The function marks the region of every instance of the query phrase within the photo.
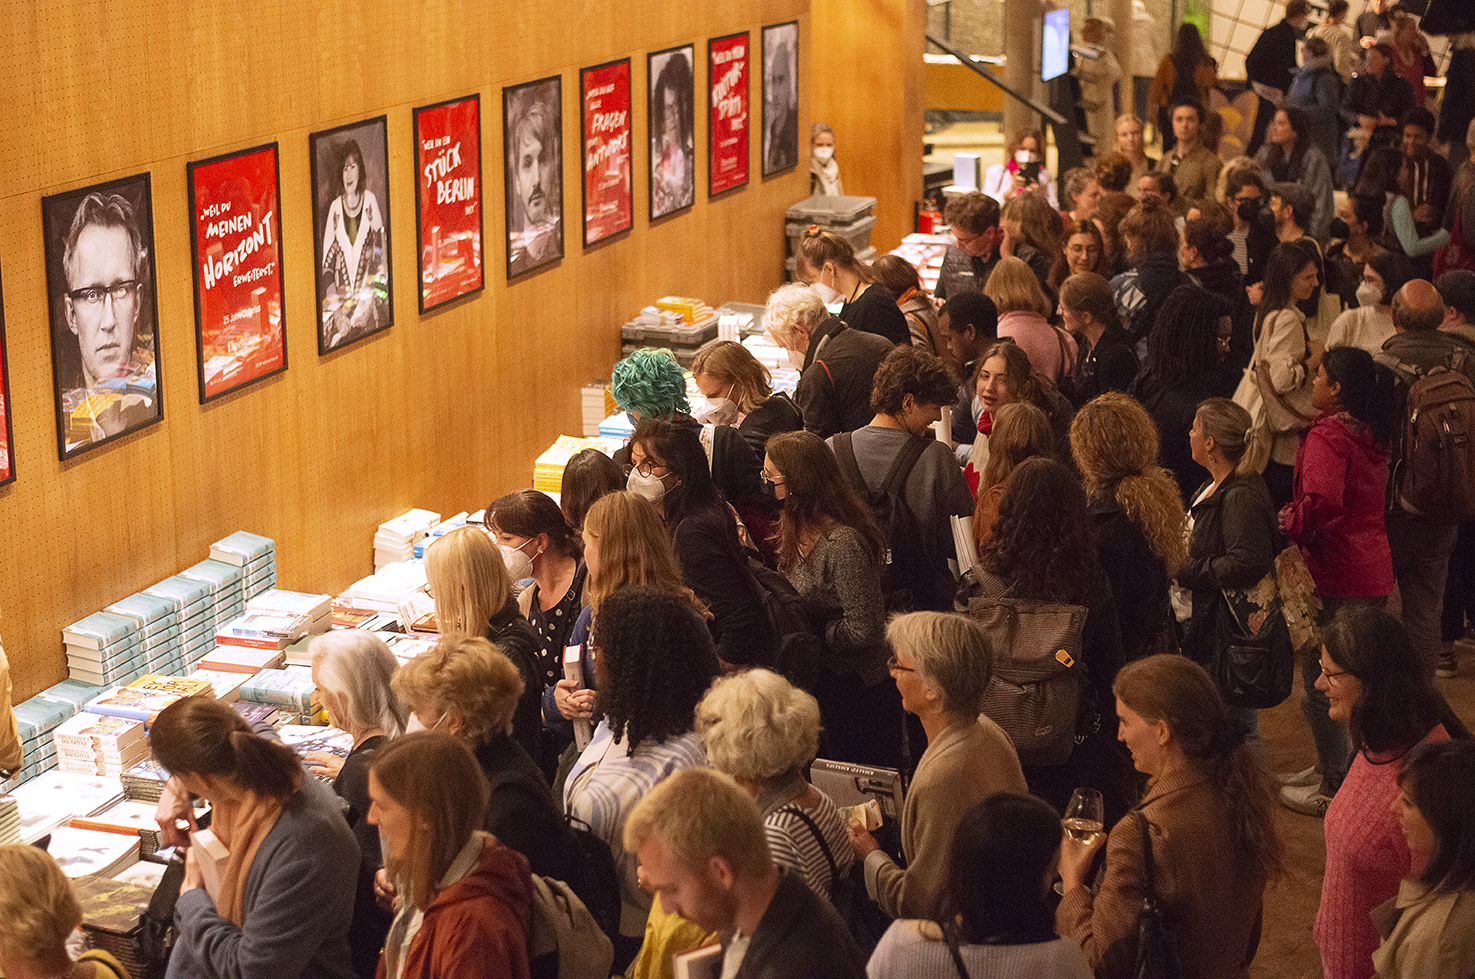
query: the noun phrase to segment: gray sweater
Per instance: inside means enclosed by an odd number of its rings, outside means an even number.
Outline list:
[[[884,637],[885,610],[881,590],[880,566],[867,550],[859,533],[849,526],[837,525],[820,537],[804,560],[788,572],[788,577],[817,618],[826,619],[825,638],[830,658],[824,665],[833,673],[857,674],[868,684],[873,685],[886,677],[887,650]]]
[[[301,788],[284,806],[278,820],[262,842],[247,874],[243,904],[244,928],[219,917],[213,901],[202,887],[182,894],[175,909],[178,936],[166,977],[217,977],[229,979],[354,979],[347,938],[355,897],[359,857],[356,841],[343,815],[341,803],[325,783],[304,774]]]

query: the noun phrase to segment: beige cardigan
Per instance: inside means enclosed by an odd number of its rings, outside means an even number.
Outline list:
[[[945,889],[954,834],[964,815],[992,794],[1003,792],[1026,794],[1028,790],[1014,747],[1002,728],[981,714],[975,723],[951,725],[929,744],[922,756],[904,802],[901,824],[902,847],[909,866],[905,871],[883,852],[876,850],[867,857],[864,868],[867,891],[889,917],[935,919]]]
[[[1467,977],[1475,974],[1475,891],[1429,892],[1425,886],[1405,878],[1396,897],[1373,910],[1372,918],[1384,940],[1372,957],[1377,976],[1392,979],[1404,977]]]

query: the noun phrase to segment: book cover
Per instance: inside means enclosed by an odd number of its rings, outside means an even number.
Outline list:
[[[239,565],[208,559],[196,564],[179,573],[184,577],[201,581],[209,585],[212,592],[221,592],[239,588],[243,579],[243,572]]]
[[[205,582],[175,575],[143,590],[145,594],[175,600],[181,612],[187,611],[193,603],[201,602],[210,595],[210,588]]]
[[[230,672],[254,674],[262,670],[280,668],[284,661],[284,655],[280,648],[257,649],[244,646],[226,645],[218,645],[199,660],[199,664],[202,668]]]
[[[192,680],[184,677],[165,677],[149,674],[134,681],[142,686],[129,685],[119,688],[88,703],[86,710],[91,713],[139,720],[150,724],[163,709],[186,696],[205,694],[213,696],[213,686],[207,681]]]
[[[292,666],[281,669],[268,669],[257,673],[242,684],[238,694],[239,700],[285,707],[295,712],[307,712],[313,710],[316,702],[316,686],[311,677],[311,670],[305,667]]]
[[[125,835],[58,825],[52,832],[48,851],[68,877],[73,879],[89,875],[110,876],[136,860],[139,840]]]
[[[191,850],[194,854],[200,871],[204,887],[213,900],[219,901],[221,881],[225,872],[230,851],[209,828],[191,831]]]
[[[79,710],[85,706],[86,702],[106,692],[105,688],[71,679],[61,681],[42,692],[46,695],[69,702]]]
[[[51,733],[60,754],[64,747],[72,746],[84,749],[89,752],[102,751],[121,754],[131,746],[143,742],[145,738],[144,725],[134,718],[84,712],[67,719]]]
[[[131,637],[135,639],[138,631],[138,622],[132,618],[107,612],[96,612],[63,629],[62,634],[65,642],[74,646],[93,649],[106,649],[123,643]]]
[[[304,617],[309,621],[331,613],[332,603],[332,596],[325,594],[296,592],[272,588],[259,593],[247,603],[247,608],[254,612],[275,613]]]
[[[675,979],[721,979],[723,961],[723,950],[720,944],[715,943],[672,955],[672,962]]]
[[[205,669],[198,669],[189,673],[187,679],[204,681],[210,683],[215,699],[225,703],[234,703],[238,698],[240,685],[246,680],[244,675],[237,673]]]
[[[108,606],[105,611],[114,614],[126,616],[134,619],[142,626],[147,626],[165,618],[177,610],[173,601],[144,593],[136,593]]]
[[[237,565],[244,565],[274,553],[275,545],[273,539],[243,531],[237,531],[211,545],[211,559]]]

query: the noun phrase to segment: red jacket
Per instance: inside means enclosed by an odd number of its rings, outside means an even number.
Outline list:
[[[1321,594],[1330,597],[1375,597],[1390,594],[1394,579],[1384,517],[1388,453],[1367,428],[1347,414],[1323,415],[1313,424],[1299,446],[1295,467],[1294,498],[1283,512],[1286,535],[1302,549],[1309,570]]]
[[[527,858],[490,838],[471,872],[442,891],[425,911],[423,922],[407,950],[403,974],[406,979],[458,979],[476,977],[491,979],[529,979],[528,938],[532,893]],[[386,957],[381,953],[376,979],[386,979]]]

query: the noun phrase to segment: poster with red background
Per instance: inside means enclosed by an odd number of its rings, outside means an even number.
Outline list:
[[[630,75],[629,58],[580,70],[580,88],[582,101],[584,242],[585,247],[632,227]]]
[[[0,439],[4,439],[0,446],[0,487],[15,479],[12,451],[13,440],[9,404],[8,372],[4,334],[3,312],[0,312],[0,420],[4,420],[0,427]]]
[[[709,40],[709,85],[710,115],[709,138],[709,194],[714,195],[746,184],[748,179],[749,66],[749,34],[742,33]]]
[[[194,273],[200,399],[203,403],[286,369],[279,181],[277,143],[188,164],[189,197],[192,209],[191,236]]]
[[[480,153],[479,96],[472,96],[414,109],[415,153],[417,180],[417,240],[420,259],[420,309],[422,313],[484,288],[482,237],[482,179]]]

